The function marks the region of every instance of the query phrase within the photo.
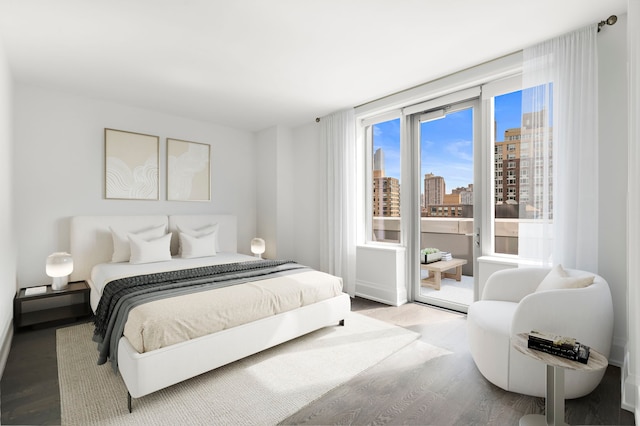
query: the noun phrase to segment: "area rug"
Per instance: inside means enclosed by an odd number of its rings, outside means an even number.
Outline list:
[[[346,319],[345,326],[327,327],[299,338],[133,401],[133,413],[127,411],[127,391],[121,377],[115,374],[109,364],[98,366],[96,345],[91,339],[93,331],[92,323],[58,329],[56,339],[61,406],[61,425],[205,425],[274,425],[316,399],[414,341],[419,335],[409,330],[352,312]]]

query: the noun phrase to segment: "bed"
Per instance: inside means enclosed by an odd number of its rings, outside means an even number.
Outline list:
[[[177,295],[172,294],[175,284],[151,301],[135,301],[121,314],[122,332],[114,324],[111,337],[102,343],[101,356],[105,346],[109,359],[118,361],[114,366],[122,377],[128,392],[127,397],[130,412],[132,398],[138,398],[321,328],[343,323],[350,309],[350,297],[343,292],[340,278],[288,262],[270,261],[260,262],[254,257],[237,253],[237,218],[231,215],[151,215],[147,216],[75,216],[70,221],[70,249],[74,262],[74,270],[69,281],[86,280],[91,288],[91,306],[96,316],[96,325],[104,316],[105,306],[120,307],[121,303],[107,303],[119,290],[128,291],[130,283],[144,282],[143,288],[157,276],[189,275],[187,282],[197,290],[179,290]],[[202,289],[199,281],[202,273],[220,269],[228,270],[217,287]],[[147,244],[168,244],[171,256],[160,260],[147,253],[156,253]],[[255,304],[268,306],[272,310],[252,318]],[[203,323],[214,330],[192,330],[194,323]],[[214,255],[202,252],[203,247],[214,245]],[[164,229],[161,237],[143,238]],[[155,312],[164,312],[164,316],[149,318]],[[149,336],[164,335],[157,342]],[[223,321],[214,325],[210,317]],[[121,252],[127,243],[128,253]],[[187,331],[179,329],[188,323]],[[300,285],[302,293],[294,293]]]

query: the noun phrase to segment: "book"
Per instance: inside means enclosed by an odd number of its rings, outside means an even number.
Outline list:
[[[562,348],[533,341],[529,341],[527,346],[531,349],[536,350],[582,363],[587,365],[590,351],[588,346],[578,343],[571,349]]]
[[[560,336],[542,332],[533,331],[529,333],[528,344],[528,348],[541,351],[585,364],[588,363],[590,348],[576,341],[576,339],[570,337]]]
[[[532,330],[528,335],[529,340],[533,340],[548,344],[557,346],[561,346],[565,345],[571,347],[576,344],[576,339],[574,338],[553,334],[551,333]]]
[[[46,293],[47,287],[48,286],[37,286],[39,287],[34,287],[26,288],[25,291],[25,296],[28,296],[42,294]]]

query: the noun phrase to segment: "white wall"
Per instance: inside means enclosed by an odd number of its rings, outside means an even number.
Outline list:
[[[628,0],[627,33],[629,94],[628,101],[628,144],[627,148],[628,162],[627,233],[627,272],[627,304],[628,334],[629,340],[626,348],[625,363],[622,369],[622,407],[634,412],[636,423],[640,421],[640,303],[640,266],[638,262],[640,258],[640,0]]]
[[[297,259],[300,263],[320,270],[320,221],[321,215],[327,212],[320,204],[320,178],[321,174],[320,167],[320,154],[319,125],[315,122],[292,129],[293,175],[293,192],[295,196],[295,219],[292,224],[295,236],[294,242]]]
[[[277,199],[277,187],[275,184],[277,176],[277,127],[273,127],[257,133],[256,138],[256,180],[257,216],[256,221],[257,227],[255,236],[265,239],[266,250],[263,257],[270,258],[275,258],[277,255],[276,245],[277,239],[277,220],[278,208],[276,203]]]
[[[16,290],[15,244],[12,219],[13,213],[13,179],[12,172],[13,168],[12,139],[12,82],[11,75],[5,55],[3,43],[0,38],[0,207],[0,241],[4,241],[0,246],[0,378],[4,369],[10,348],[12,329],[13,300]]]
[[[292,225],[295,214],[293,182],[293,150],[291,129],[283,126],[276,126],[257,133],[256,141],[256,165],[257,217],[257,236],[266,240],[266,250],[264,256],[268,258],[274,258],[296,260],[301,263],[297,258],[294,246],[294,230]]]
[[[278,258],[285,259],[296,260],[301,263],[297,258],[297,253],[295,249],[294,242],[296,239],[295,231],[293,226],[294,218],[298,213],[296,209],[294,187],[294,164],[292,131],[289,127],[278,126],[278,139],[276,181],[277,191],[277,205],[278,209],[277,224],[277,236]]]
[[[627,52],[626,45],[627,15],[620,15],[616,25],[604,28],[598,35],[599,77],[599,159],[600,163],[599,178],[599,224],[598,271],[609,283],[615,308],[614,319],[614,341],[610,358],[618,365],[622,363],[627,336],[626,286],[627,280],[627,261],[625,254],[627,233],[625,204],[627,184],[627,164],[625,159],[627,148],[627,95],[628,91],[626,65]]]
[[[255,148],[254,134],[212,124],[131,107],[52,91],[26,85],[16,84],[14,98],[14,171],[13,176],[15,200],[13,222],[18,252],[17,267],[18,283],[20,287],[40,285],[49,281],[44,270],[45,257],[54,251],[69,250],[69,218],[74,215],[159,214],[186,214],[225,213],[238,215],[238,250],[250,254],[249,244],[256,231]],[[160,201],[104,200],[104,128],[111,128],[160,136]],[[166,201],[166,137],[210,144],[212,159],[212,200],[208,202],[186,202]]]

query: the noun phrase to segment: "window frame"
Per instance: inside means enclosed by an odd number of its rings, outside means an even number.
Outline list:
[[[518,255],[502,253],[496,253],[495,210],[495,203],[498,196],[502,202],[509,199],[509,192],[504,192],[502,186],[498,187],[496,183],[496,162],[499,158],[496,149],[496,129],[494,125],[495,113],[494,97],[510,93],[523,89],[521,72],[509,77],[489,82],[483,85],[481,101],[483,112],[483,141],[486,145],[485,151],[487,158],[483,164],[485,168],[482,173],[482,182],[487,187],[486,196],[483,200],[483,210],[481,220],[481,235],[486,236],[481,241],[481,249],[482,255],[521,260]],[[502,167],[504,158],[500,158],[500,170],[508,170]],[[508,177],[502,176],[502,182]],[[510,152],[507,144],[506,153]],[[502,149],[498,154],[502,157]]]
[[[403,143],[402,134],[402,112],[399,110],[392,110],[360,120],[360,128],[363,130],[364,140],[363,148],[364,152],[364,180],[363,184],[365,222],[364,233],[359,239],[362,243],[367,244],[391,246],[403,246],[403,223],[402,208],[400,211],[400,234],[398,242],[380,241],[373,239],[373,235],[374,209],[373,205],[374,187],[373,164],[374,166],[373,135],[373,128],[375,125],[398,119],[400,119],[400,150],[402,150]],[[402,174],[403,166],[402,156],[400,152],[400,169]],[[400,195],[402,198],[402,191]]]
[[[484,200],[493,200],[495,188],[492,182],[494,167],[492,153],[487,152],[493,144],[486,141],[493,141],[491,137],[493,124],[488,121],[488,103],[483,96],[487,90],[497,88],[513,79],[521,81],[523,53],[519,51],[420,85],[364,103],[355,107],[358,141],[358,200],[359,206],[357,225],[358,245],[375,245],[384,250],[393,250],[406,249],[403,255],[409,300],[415,300],[415,285],[420,276],[420,269],[411,259],[418,255],[419,247],[419,238],[411,232],[419,221],[417,204],[419,204],[420,191],[415,189],[416,183],[409,184],[417,160],[411,144],[405,142],[413,140],[413,131],[412,124],[408,117],[417,112],[428,110],[428,103],[433,102],[444,103],[443,98],[454,97],[467,90],[475,88],[481,93],[478,107],[480,126],[478,157],[474,161],[481,165],[477,171],[483,175],[474,177],[481,184],[481,188],[474,188],[474,204],[478,204],[481,211],[481,219],[473,233],[479,232],[479,248],[475,250],[477,256],[488,256],[493,253],[493,203],[488,203]],[[400,118],[401,142],[404,147],[401,182],[405,182],[401,190],[401,225],[401,244],[394,244],[371,241],[372,233],[372,164],[365,165],[365,161],[371,161],[365,141],[365,124],[369,125],[377,121],[384,121],[386,114],[393,114],[396,118],[399,110],[403,112]],[[475,296],[478,297],[478,274],[474,274],[475,281],[474,286]],[[474,261],[474,270],[478,266],[476,257]]]
[[[503,200],[508,199],[508,193],[502,193],[502,187],[498,188],[496,184],[496,173],[502,174],[502,170],[507,170],[503,165],[503,161],[514,159],[504,159],[502,150],[496,151],[495,138],[495,129],[492,121],[495,115],[494,97],[523,89],[521,75],[518,71],[504,78],[497,76],[495,80],[491,80],[479,86],[481,90],[480,103],[482,135],[481,146],[485,146],[482,164],[482,180],[486,189],[483,193],[481,204],[483,208],[480,229],[481,255],[515,258],[519,256],[495,252],[495,198],[499,189]],[[373,239],[373,125],[400,118],[401,183],[406,170],[406,165],[404,161],[406,152],[405,141],[410,135],[405,126],[406,117],[434,102],[439,103],[443,101],[439,97],[420,103],[410,103],[401,109],[394,109],[360,119],[360,128],[364,135],[364,206],[365,218],[364,235],[358,240],[365,244],[379,244],[391,246],[405,246],[407,241],[405,237],[406,221],[410,219],[404,213],[405,209],[401,200],[399,231],[399,242],[378,241]],[[515,152],[515,145],[510,149],[510,143],[505,148],[505,153]],[[401,193],[401,199],[408,196],[406,187]],[[457,96],[461,91],[452,91],[448,96]],[[495,163],[500,158],[500,164]]]

